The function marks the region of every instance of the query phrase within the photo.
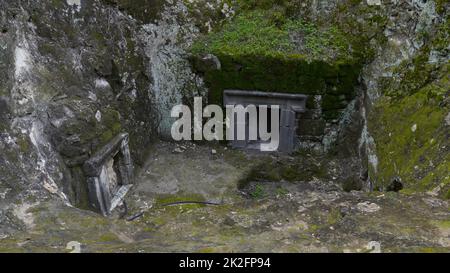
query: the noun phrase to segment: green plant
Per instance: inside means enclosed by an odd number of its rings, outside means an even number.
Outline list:
[[[264,188],[261,184],[259,184],[255,186],[255,188],[250,194],[253,199],[259,199],[263,198],[266,194]]]
[[[285,195],[289,193],[289,191],[282,187],[278,187],[276,190],[276,194],[281,196]]]
[[[202,38],[193,45],[192,50],[194,54],[212,53],[218,55],[240,56],[247,55],[254,55],[279,58],[310,59],[319,59],[336,58],[347,59],[352,57],[348,49],[349,47],[348,40],[344,34],[336,27],[320,28],[312,23],[308,23],[300,19],[288,19],[284,17],[283,13],[277,10],[272,11],[260,10],[247,11],[236,16],[232,21],[225,24],[220,31],[212,33]],[[304,36],[304,38],[297,41],[291,37],[298,36]]]

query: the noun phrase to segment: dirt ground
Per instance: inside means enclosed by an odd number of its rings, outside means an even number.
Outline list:
[[[189,143],[178,144],[158,142],[149,150],[149,159],[136,176],[136,184],[126,199],[127,208],[109,218],[61,204],[55,201],[30,203],[17,205],[13,215],[21,220],[20,231],[0,238],[0,252],[64,252],[77,251],[78,244],[81,252],[419,252],[450,252],[450,212],[448,202],[434,197],[429,194],[411,194],[352,191],[344,192],[337,176],[339,172],[336,160],[320,156],[306,155],[285,156],[232,150],[220,144],[196,145]]]

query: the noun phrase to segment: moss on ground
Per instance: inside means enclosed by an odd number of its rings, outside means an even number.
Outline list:
[[[237,187],[240,189],[244,189],[252,182],[278,182],[282,181],[291,182],[302,182],[309,181],[314,177],[322,179],[330,179],[329,175],[327,171],[329,167],[324,163],[327,159],[324,157],[320,158],[316,156],[314,161],[309,157],[296,157],[292,160],[286,160],[274,159],[269,157],[261,159],[259,162],[254,163],[247,173],[238,183]],[[257,199],[264,196],[264,189],[257,187],[249,194]],[[284,191],[281,187],[278,194],[283,195]]]

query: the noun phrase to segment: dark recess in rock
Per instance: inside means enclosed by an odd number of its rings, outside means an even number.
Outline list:
[[[403,183],[402,183],[400,178],[397,177],[392,180],[391,184],[388,185],[386,189],[389,192],[398,192],[404,188]]]

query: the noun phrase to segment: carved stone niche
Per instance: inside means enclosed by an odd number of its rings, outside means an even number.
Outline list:
[[[105,216],[110,215],[113,210],[122,202],[132,185],[133,166],[128,145],[128,133],[121,133],[115,137],[107,144],[86,161],[83,167],[87,178],[89,201],[93,209]]]
[[[280,108],[280,140],[278,148],[278,151],[288,153],[292,152],[294,150],[298,121],[298,113],[302,113],[306,111],[306,102],[308,95],[298,94],[277,93],[256,91],[232,90],[224,90],[223,97],[224,105],[241,105],[245,107],[249,105],[255,105],[257,108],[262,105],[266,105],[270,108],[271,105],[278,105]],[[262,140],[235,140],[231,141],[231,146],[235,148],[254,149],[259,149],[262,142]],[[247,122],[246,138],[248,138],[248,119]],[[237,122],[235,122],[235,127],[237,126]],[[267,120],[270,120],[269,115]]]

